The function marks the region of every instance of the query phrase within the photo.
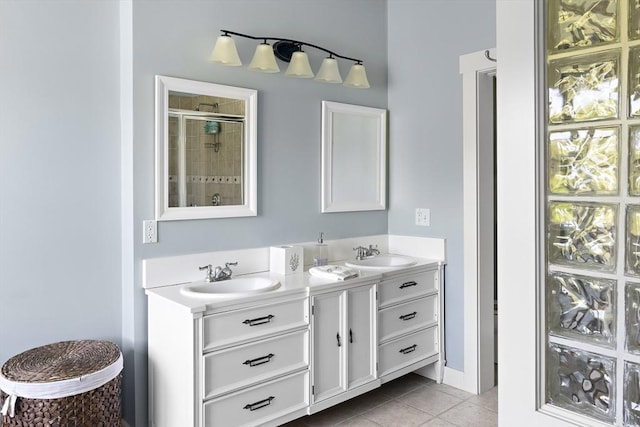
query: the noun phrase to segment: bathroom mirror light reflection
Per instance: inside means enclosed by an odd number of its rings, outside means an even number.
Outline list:
[[[156,220],[175,220],[253,216],[257,215],[256,173],[257,145],[257,91],[253,90],[163,76],[156,76]]]
[[[321,209],[322,213],[335,212],[379,210],[386,210],[386,131],[387,111],[382,109],[326,101],[322,101],[322,169]]]

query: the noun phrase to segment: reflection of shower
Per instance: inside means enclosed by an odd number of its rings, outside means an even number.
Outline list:
[[[210,135],[214,135],[214,143],[205,143],[204,146],[209,148],[213,147],[215,152],[218,153],[220,148],[219,133],[221,129],[220,122],[210,120],[205,122],[204,127],[204,133]],[[199,103],[195,110],[197,111],[201,111],[201,106],[208,106],[212,108],[214,113],[218,113],[218,103]]]
[[[209,142],[205,142],[204,145],[205,147],[209,148],[213,147],[215,152],[218,153],[221,144],[219,140],[219,135],[221,128],[220,122],[216,121],[206,121],[204,125],[204,133],[210,135],[214,135],[214,143]]]
[[[217,186],[221,184],[228,184],[237,175],[242,175],[244,130],[244,116],[208,111],[202,111],[168,108],[168,115],[172,124],[170,131],[173,143],[170,147],[168,159],[170,174],[174,175],[169,190],[172,207],[183,207],[191,205],[210,206],[215,202],[223,203],[223,197],[214,201],[211,194],[216,192],[235,201],[234,196],[221,192],[230,188]],[[216,148],[212,142],[204,142],[218,137],[223,128],[225,133],[225,143],[229,142],[228,149],[215,155],[207,148]],[[213,133],[215,126],[209,123],[216,123],[218,134],[206,132],[210,126]],[[217,188],[208,187],[205,194],[205,185],[215,183]],[[199,110],[205,104],[199,104]]]

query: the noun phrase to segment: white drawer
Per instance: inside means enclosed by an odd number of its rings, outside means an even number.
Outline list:
[[[304,371],[265,384],[204,403],[204,427],[241,426],[257,426],[299,409],[305,408],[308,404],[308,371]]]
[[[437,312],[438,294],[382,309],[378,313],[379,342],[383,342],[393,338],[430,325],[437,321]]]
[[[204,390],[203,395],[205,399],[244,387],[298,370],[308,367],[308,331],[304,330],[258,341],[248,344],[211,353],[204,355]]]
[[[434,355],[438,353],[437,336],[437,325],[428,329],[422,330],[399,339],[391,341],[379,346],[379,359],[380,369],[379,376],[381,377],[396,370]]]
[[[424,296],[437,290],[438,288],[438,270],[433,270],[383,281],[379,286],[380,307],[383,307],[398,303],[413,298]]]
[[[203,320],[203,350],[205,351],[223,346],[289,330],[294,328],[307,326],[309,321],[307,299],[301,299],[245,309],[207,316]]]

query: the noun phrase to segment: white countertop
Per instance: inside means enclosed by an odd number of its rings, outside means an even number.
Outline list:
[[[268,271],[252,274],[233,276],[238,278],[243,277],[263,277],[280,282],[280,287],[271,291],[240,296],[211,295],[206,297],[195,297],[186,295],[181,292],[184,283],[144,290],[149,297],[159,297],[181,306],[186,310],[192,313],[208,313],[224,311],[251,305],[255,306],[257,301],[263,301],[267,302],[272,299],[299,295],[302,298],[308,295],[328,291],[356,286],[361,284],[374,282],[423,270],[437,267],[444,264],[439,260],[420,258],[415,258],[418,262],[412,266],[383,269],[365,269],[351,268],[359,271],[358,277],[349,279],[344,281],[321,278],[312,275],[307,272],[302,272],[298,274],[284,275],[272,273]],[[333,262],[332,265],[344,265],[344,262]]]

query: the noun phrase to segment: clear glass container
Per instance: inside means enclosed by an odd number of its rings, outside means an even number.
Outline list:
[[[565,123],[617,118],[619,114],[619,76],[620,50],[613,50],[590,55],[578,56],[549,61],[548,78],[549,110],[549,123]]]
[[[548,189],[551,194],[593,195],[610,195],[618,193],[619,127],[603,128],[581,129],[566,131],[550,132],[548,139],[547,161],[548,169]]]
[[[548,48],[550,52],[569,49],[589,47],[619,40],[618,7],[618,1],[587,0],[583,1],[567,0],[550,0],[549,4],[548,25]]]
[[[570,347],[550,343],[547,373],[547,400],[554,405],[608,422],[612,422],[615,418],[615,387],[612,386],[612,382],[615,377],[615,360],[612,358]]]
[[[610,272],[615,270],[616,262],[616,229],[617,205],[597,203],[556,201],[549,203],[547,236],[549,261],[554,264],[566,265],[574,267],[601,270]]]
[[[550,334],[606,346],[610,348],[615,348],[615,324],[616,314],[615,309],[616,281],[558,272],[554,272],[549,275],[547,283],[548,305],[548,326]]]

